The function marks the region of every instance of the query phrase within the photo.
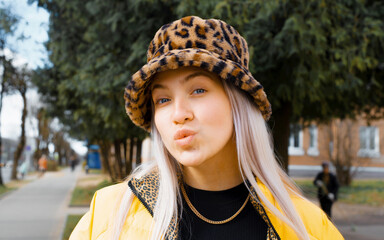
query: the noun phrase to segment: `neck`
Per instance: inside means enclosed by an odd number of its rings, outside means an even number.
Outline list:
[[[243,182],[238,163],[237,154],[236,150],[234,151],[232,150],[236,148],[235,143],[228,143],[234,145],[234,148],[227,148],[214,156],[206,161],[202,165],[195,167],[189,167],[183,166],[183,171],[184,181],[190,186],[199,189],[213,191],[217,191],[229,189],[235,187]]]

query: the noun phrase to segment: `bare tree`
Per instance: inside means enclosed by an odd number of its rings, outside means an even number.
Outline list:
[[[0,63],[3,68],[3,73],[1,78],[0,107],[0,115],[1,117],[2,103],[3,97],[7,90],[6,86],[7,82],[6,79],[7,79],[6,75],[7,71],[12,64],[12,62],[6,59],[4,52],[7,46],[7,37],[13,35],[15,31],[15,27],[16,27],[19,21],[19,16],[17,16],[11,11],[9,7],[2,6],[0,9]],[[1,130],[0,133],[0,165],[2,162],[2,143]],[[1,173],[1,169],[0,170],[0,186],[4,185]],[[1,120],[0,122],[0,129],[1,127]],[[1,168],[1,164],[0,167]]]
[[[8,81],[7,82],[10,73],[13,69],[11,61],[6,59],[6,58],[3,53],[0,57],[0,61],[2,65],[3,69],[3,72],[1,77],[1,81],[0,100],[0,118],[1,116],[2,104],[4,95],[8,92],[9,89],[8,84],[9,86]],[[2,141],[1,130],[0,132],[0,165],[2,161]],[[0,186],[4,185],[1,173],[1,170],[0,173]],[[1,120],[0,122],[0,130],[1,128]],[[3,43],[0,44],[1,45],[3,45]],[[1,169],[1,164],[0,167]]]
[[[335,166],[336,170],[337,177],[341,185],[347,186],[351,184],[353,177],[357,174],[358,166],[362,166],[362,162],[357,158],[358,143],[359,142],[355,140],[358,139],[358,132],[356,129],[356,120],[348,119],[333,119],[329,124],[324,126],[324,134],[325,142],[328,146],[326,150],[328,154],[329,161]]]
[[[34,163],[34,165],[37,165],[37,162],[40,157],[44,154],[49,155],[49,152],[48,147],[50,139],[51,131],[50,125],[51,121],[50,116],[49,118],[46,111],[44,108],[40,108],[36,113],[36,117],[38,121],[37,127],[38,131],[38,135],[36,138],[36,149],[33,155]]]
[[[55,147],[55,151],[58,155],[58,163],[60,166],[65,165],[67,165],[67,162],[64,163],[63,161],[66,155],[65,151],[66,152],[67,151],[66,146],[67,141],[65,139],[65,133],[62,131],[56,131],[53,133],[52,142]]]
[[[10,78],[10,85],[12,89],[13,89],[21,95],[23,101],[23,105],[21,121],[21,134],[18,145],[14,154],[13,165],[11,177],[13,180],[17,179],[17,167],[20,159],[24,150],[26,141],[25,130],[25,126],[27,114],[27,99],[26,95],[30,81],[31,75],[31,71],[25,66],[19,69],[15,68],[14,72]]]

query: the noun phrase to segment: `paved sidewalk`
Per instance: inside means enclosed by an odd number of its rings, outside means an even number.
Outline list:
[[[337,201],[332,208],[332,220],[335,225],[341,233],[346,240],[384,240],[384,208],[358,204],[352,204],[342,203]],[[317,199],[308,199],[313,203],[320,207]]]
[[[384,239],[384,207],[374,207],[363,205],[348,204],[336,202],[333,209],[333,219],[336,225],[343,235],[346,240],[380,240]]]
[[[63,170],[58,172],[47,172],[43,177],[36,180],[0,199],[0,240],[61,240],[64,225],[67,216],[69,199],[72,191],[76,183],[77,178],[81,173],[81,167],[78,166],[75,172],[71,172],[69,168]]]

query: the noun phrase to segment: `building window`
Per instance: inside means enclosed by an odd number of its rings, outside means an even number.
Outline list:
[[[288,151],[289,155],[304,155],[303,144],[303,135],[302,128],[300,125],[296,124],[291,124],[290,127],[290,134]]]
[[[318,131],[317,126],[313,125],[312,125],[307,129],[309,130],[309,134],[310,138],[309,147],[307,151],[307,154],[311,156],[317,156],[319,155],[318,144]]]
[[[360,140],[360,148],[358,152],[358,156],[361,157],[366,157],[375,158],[380,157],[379,144],[379,130],[377,127],[369,126],[364,126],[359,128]]]

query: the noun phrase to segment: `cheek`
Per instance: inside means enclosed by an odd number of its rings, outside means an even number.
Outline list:
[[[167,121],[168,117],[162,112],[161,111],[159,112],[155,112],[154,118],[154,122],[157,129],[160,135],[163,140],[163,142],[166,142],[167,140],[167,136],[171,135],[170,134],[169,129],[169,121]]]
[[[217,98],[211,100],[209,103],[202,106],[202,110],[200,113],[200,119],[202,119],[202,123],[204,123],[209,126],[210,136],[216,138],[223,137],[228,138],[228,135],[232,136],[233,128],[233,122],[230,104],[227,98],[222,97],[221,99]]]
[[[154,118],[154,122],[159,134],[162,141],[166,149],[174,156],[176,155],[174,141],[173,139],[174,133],[172,126],[171,117],[170,113],[162,109],[157,112],[158,113],[155,112]]]

